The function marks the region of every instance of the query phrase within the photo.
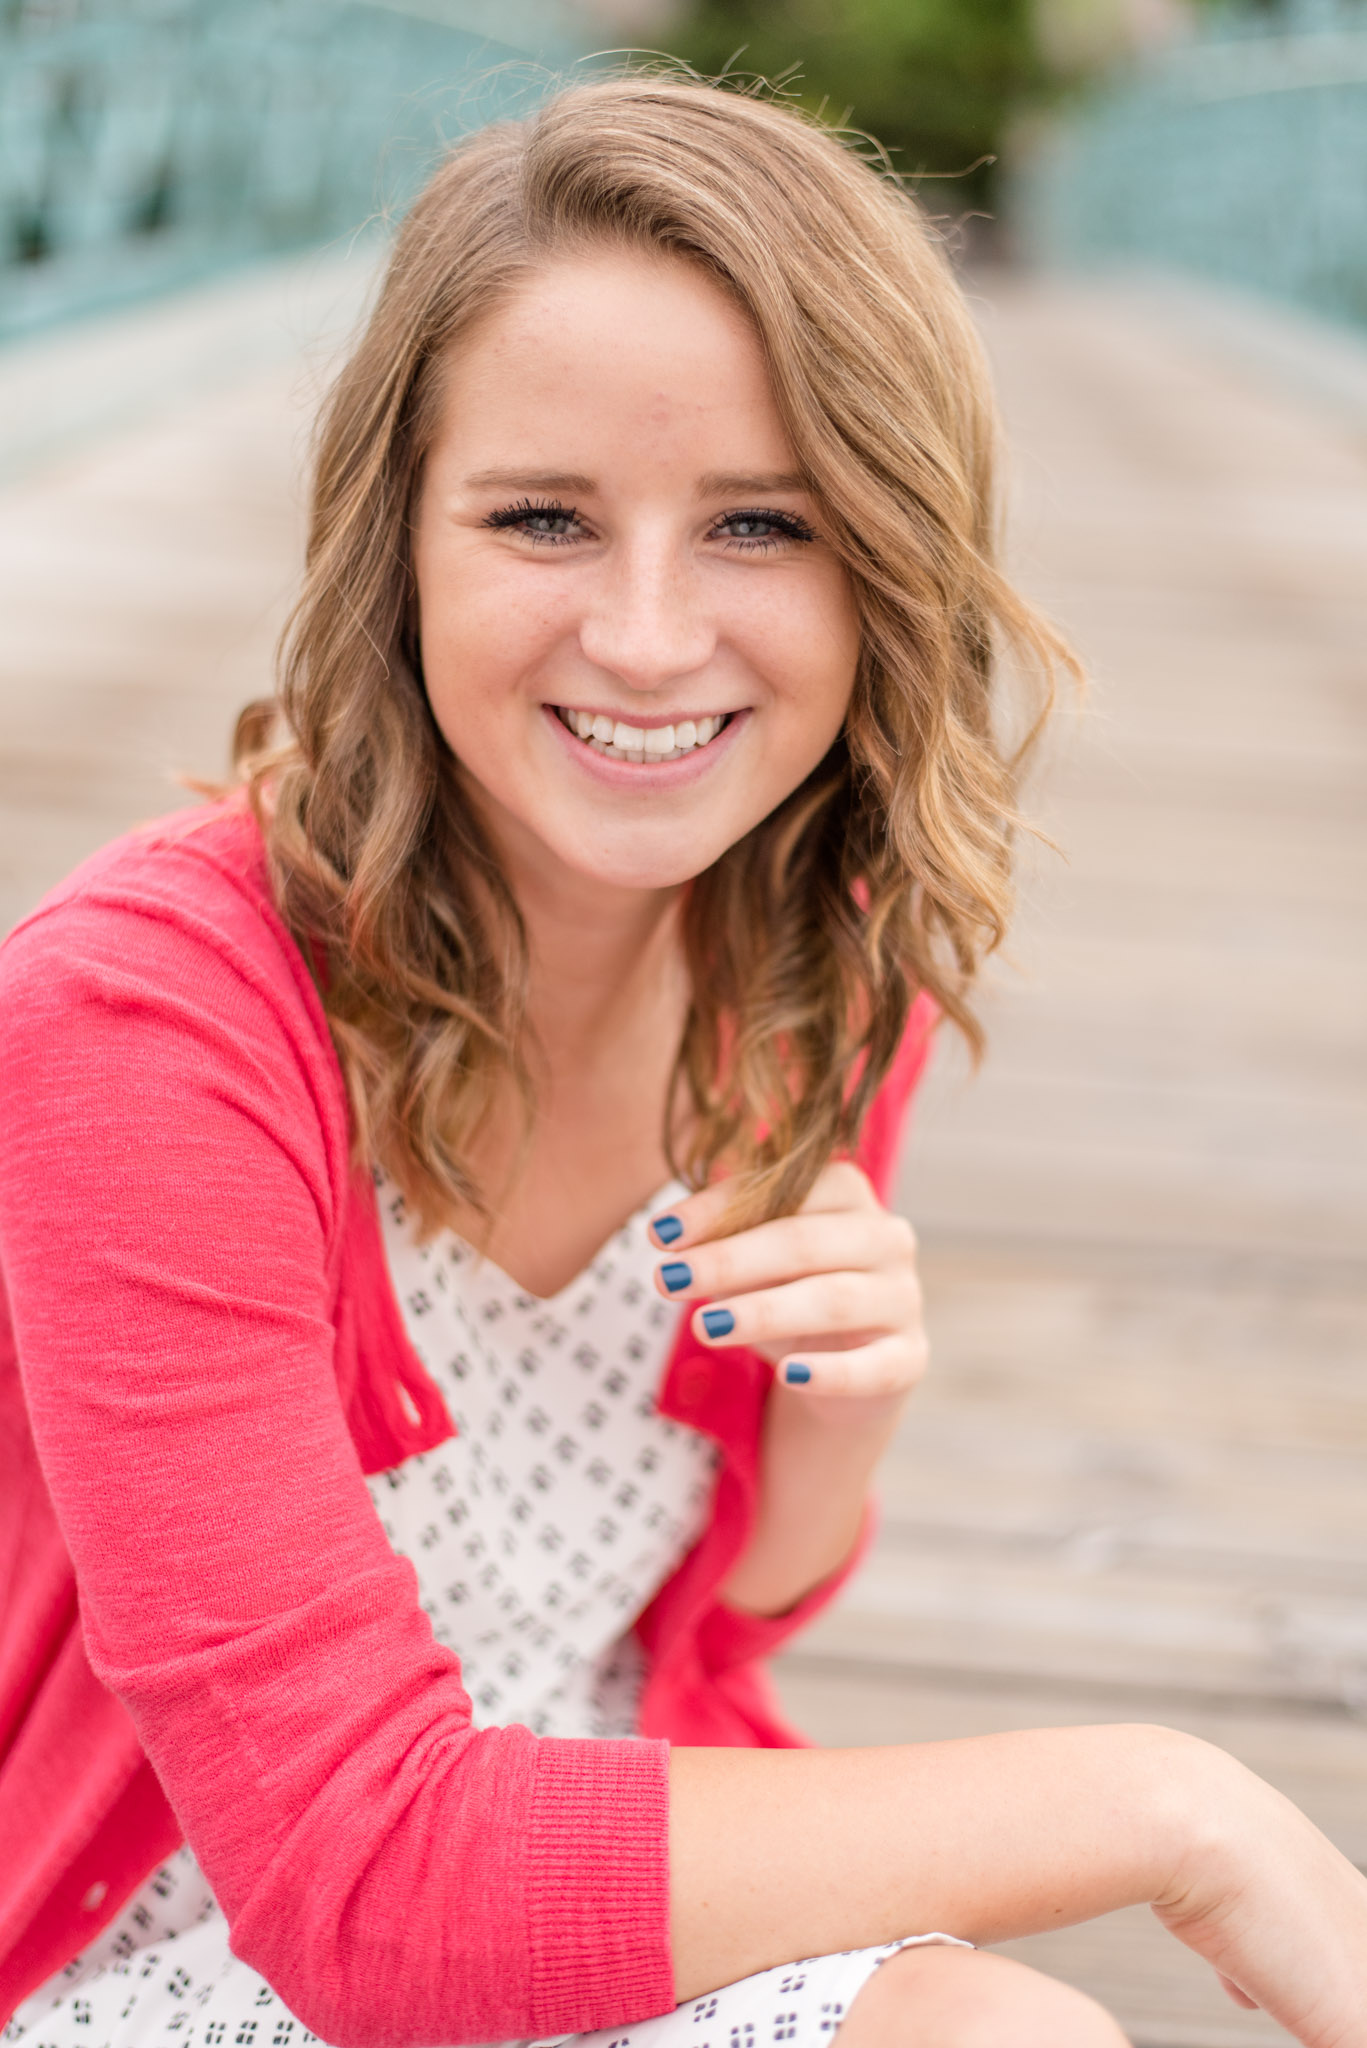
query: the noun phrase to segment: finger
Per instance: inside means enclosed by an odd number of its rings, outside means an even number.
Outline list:
[[[672,1299],[710,1298],[749,1291],[828,1271],[915,1271],[915,1236],[906,1220],[878,1208],[870,1210],[798,1214],[694,1246],[686,1242],[676,1246],[656,1272],[657,1291]]]
[[[800,1213],[826,1212],[882,1206],[866,1174],[851,1159],[832,1160],[821,1172],[808,1195],[800,1206]]]
[[[698,1309],[692,1317],[693,1332],[705,1343],[784,1349],[838,1335],[866,1337],[897,1332],[919,1323],[920,1299],[914,1276],[843,1271],[806,1277],[774,1288],[733,1296]]]
[[[918,1384],[927,1369],[928,1353],[924,1340],[916,1341],[901,1333],[844,1351],[808,1350],[780,1361],[776,1375],[783,1384],[805,1396],[866,1399],[908,1392]]]
[[[714,1182],[651,1217],[649,1231],[659,1248],[667,1249],[700,1243],[710,1238],[722,1225],[735,1197],[734,1179],[729,1177]],[[801,1214],[881,1207],[866,1175],[851,1161],[834,1161],[824,1168],[799,1210]]]
[[[657,1246],[666,1250],[705,1241],[722,1223],[735,1193],[730,1179],[723,1179],[683,1198],[650,1218],[649,1232]]]
[[[1228,1996],[1236,2005],[1249,2010],[1259,2010],[1257,2002],[1246,1994],[1237,1984],[1221,1973],[1217,1972],[1218,1981]]]

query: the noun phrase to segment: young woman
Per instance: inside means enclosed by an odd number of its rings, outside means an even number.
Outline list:
[[[1288,1804],[1217,1751],[1162,1730],[1104,1726],[881,1751],[803,1752],[776,1716],[758,1661],[829,1598],[859,1551],[871,1472],[925,1361],[911,1232],[884,1208],[901,1119],[938,1011],[970,1031],[969,984],[1006,914],[1011,776],[996,735],[993,654],[1005,639],[1047,669],[1060,653],[992,565],[991,410],[971,326],[939,250],[909,200],[825,134],[778,107],[680,82],[633,78],[588,85],[458,148],[407,221],[369,329],[337,387],[322,431],[309,564],[275,727],[244,722],[244,794],[141,831],[90,862],[11,936],[1,961],[0,1250],[7,1303],[3,1506],[9,1595],[0,1660],[0,2001],[23,2048],[284,2048],[313,2034],[348,2048],[596,2036],[629,2048],[849,2047],[1092,2048],[1121,2038],[1090,2000],[974,1946],[1139,1901],[1312,2048],[1367,2044],[1367,1883]]]

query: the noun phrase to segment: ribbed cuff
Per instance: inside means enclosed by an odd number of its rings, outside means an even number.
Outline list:
[[[675,2003],[670,1935],[668,1743],[642,1740],[549,1740],[539,1743],[528,1855],[528,1903],[535,2031],[540,2035],[579,2033],[635,2022],[670,2011]]]

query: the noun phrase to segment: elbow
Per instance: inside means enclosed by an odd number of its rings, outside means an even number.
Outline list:
[[[348,1895],[332,1890],[321,1872],[316,1886],[297,1883],[254,1898],[230,1922],[230,1948],[238,1958],[259,1974],[300,2024],[330,2048],[430,2048],[430,2044],[481,2043],[535,2035],[526,1953],[469,1952],[456,1939],[456,1925],[418,1924],[422,1916],[378,1912],[365,1883]]]
[[[276,1925],[267,1939],[248,1913],[231,1925],[229,1943],[234,1956],[257,1973],[305,2030],[333,2048],[412,2048],[412,2038],[397,2023],[392,1981],[367,1971],[356,1971],[336,1950],[329,1956],[318,1943],[298,1940],[299,1929]]]
[[[319,1958],[281,1956],[276,1942],[269,1956],[234,1931],[230,1944],[234,1954],[260,1976],[304,2029],[330,2048],[416,2048],[419,2042],[441,2039],[454,2045],[467,2037],[459,2026],[459,2013],[451,2013],[440,2031],[414,2027],[401,1999],[395,1997],[395,1978],[365,1969],[358,1971],[339,1965],[327,1970]]]

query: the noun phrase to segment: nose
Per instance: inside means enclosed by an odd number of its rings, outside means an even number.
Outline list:
[[[665,537],[639,539],[612,552],[580,622],[580,649],[588,661],[634,691],[654,692],[705,667],[716,649],[717,633],[695,575]]]

